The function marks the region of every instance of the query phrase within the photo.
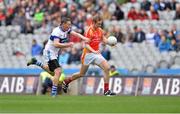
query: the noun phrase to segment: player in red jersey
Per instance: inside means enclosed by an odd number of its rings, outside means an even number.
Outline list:
[[[83,76],[84,76],[87,71],[89,67],[89,65],[93,63],[97,65],[103,70],[105,75],[104,76],[104,95],[108,96],[112,95],[116,95],[110,90],[109,89],[109,71],[110,67],[107,61],[101,54],[99,50],[99,44],[102,42],[106,44],[107,44],[107,40],[105,36],[104,35],[102,28],[101,30],[102,20],[100,16],[96,16],[93,18],[93,22],[92,24],[87,30],[85,33],[85,36],[90,39],[90,42],[86,44],[81,57],[82,66],[81,67],[80,72],[73,74],[72,77],[70,77],[64,80],[63,85],[63,89],[65,93],[67,92],[68,84],[74,80],[75,80]]]

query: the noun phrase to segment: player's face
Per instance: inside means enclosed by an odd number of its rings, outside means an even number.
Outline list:
[[[72,22],[68,21],[62,25],[63,30],[66,31],[71,28],[71,23]]]
[[[102,22],[103,21],[99,20],[94,23],[95,25],[95,27],[101,27],[102,26]]]

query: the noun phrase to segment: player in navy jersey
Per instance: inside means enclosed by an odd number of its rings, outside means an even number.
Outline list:
[[[63,18],[61,22],[61,25],[53,29],[53,30],[50,37],[49,38],[47,44],[45,45],[45,49],[43,50],[43,54],[45,58],[46,62],[47,60],[47,65],[45,65],[41,62],[36,60],[36,58],[32,58],[27,64],[27,66],[31,65],[35,65],[39,66],[53,75],[54,75],[53,82],[52,90],[51,92],[51,96],[56,96],[57,94],[57,87],[61,73],[61,68],[59,64],[57,59],[58,57],[58,53],[61,48],[66,48],[71,47],[73,46],[73,42],[69,42],[69,40],[68,35],[70,34],[80,38],[86,42],[90,41],[89,40],[89,39],[80,34],[76,32],[71,30],[71,20],[68,18]]]

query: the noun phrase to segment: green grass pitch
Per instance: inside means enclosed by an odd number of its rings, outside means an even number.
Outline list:
[[[136,96],[138,97],[132,96],[116,96],[112,97],[100,96],[59,96],[55,98],[53,98],[49,96],[45,96],[25,95],[0,95],[0,113],[13,113],[11,112],[18,113],[61,113],[59,112],[66,113],[118,113],[122,112],[125,113],[132,113],[130,112],[139,113],[167,113],[180,112],[180,97],[174,96]]]

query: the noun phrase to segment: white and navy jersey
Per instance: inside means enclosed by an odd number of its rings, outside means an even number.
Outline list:
[[[45,47],[45,50],[49,51],[55,54],[56,55],[57,55],[60,48],[58,48],[53,45],[54,39],[59,39],[60,43],[64,43],[69,42],[68,34],[69,35],[71,31],[71,29],[67,30],[68,31],[63,31],[59,25],[58,27],[54,28],[51,34]]]

